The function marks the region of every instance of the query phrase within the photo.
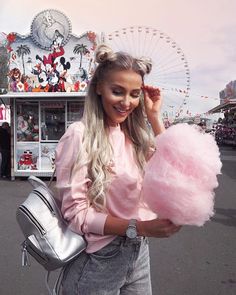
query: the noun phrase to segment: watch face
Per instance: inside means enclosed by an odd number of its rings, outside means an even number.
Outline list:
[[[135,227],[129,227],[127,230],[126,234],[128,238],[132,239],[133,238],[137,237],[137,232]]]

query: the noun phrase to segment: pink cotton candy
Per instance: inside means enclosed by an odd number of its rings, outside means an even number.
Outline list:
[[[218,185],[217,174],[220,174],[222,164],[220,160],[220,155],[218,147],[212,135],[201,133],[196,126],[185,124],[180,124],[172,126],[155,138],[157,150],[147,164],[145,170],[145,174],[143,184],[143,194],[144,200],[150,208],[162,219],[169,219],[174,223],[178,225],[193,225],[202,226],[214,213],[214,190]]]

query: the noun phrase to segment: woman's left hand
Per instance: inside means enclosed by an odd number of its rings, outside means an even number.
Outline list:
[[[165,130],[165,127],[163,123],[161,114],[162,100],[160,89],[155,87],[144,85],[143,84],[142,88],[144,95],[144,102],[147,118],[152,127],[155,136],[161,133]]]
[[[156,117],[156,118],[160,115],[162,103],[162,98],[161,93],[159,88],[154,87],[146,85],[143,85],[142,88],[144,95],[144,101],[145,109],[148,119],[151,120]]]

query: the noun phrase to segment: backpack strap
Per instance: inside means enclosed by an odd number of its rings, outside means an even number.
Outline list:
[[[53,172],[49,182],[48,187],[50,187],[54,178],[56,171],[56,167]]]
[[[50,288],[49,283],[50,271],[48,271],[45,276],[45,285],[49,295],[53,295],[53,294]]]
[[[51,272],[49,271],[46,273],[45,278],[45,284],[48,291],[49,295],[59,295],[60,293],[60,289],[63,276],[63,274],[65,269],[65,265],[60,271],[56,280],[54,284],[53,290],[51,290],[49,284],[50,274]]]
[[[61,270],[57,279],[54,286],[53,291],[53,295],[59,295],[60,293],[61,285],[62,281],[65,268],[65,265]]]

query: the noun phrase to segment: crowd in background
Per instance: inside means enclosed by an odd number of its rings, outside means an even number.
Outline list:
[[[217,141],[218,145],[229,145],[234,147],[235,149],[236,145],[236,113],[229,112],[225,112],[224,114],[224,118],[219,118],[218,122],[217,123],[213,125],[213,129],[216,141]]]

